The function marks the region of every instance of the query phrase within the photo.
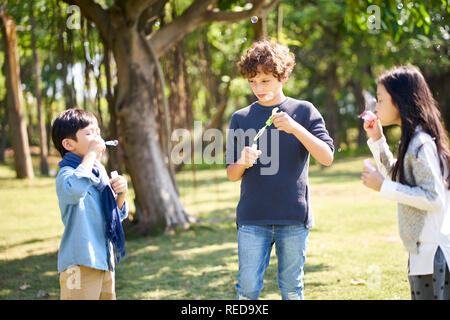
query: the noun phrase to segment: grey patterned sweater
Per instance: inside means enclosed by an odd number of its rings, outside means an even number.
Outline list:
[[[377,165],[382,175],[386,178],[383,183],[380,192],[383,197],[393,200],[398,201],[398,224],[400,237],[406,249],[411,253],[419,254],[420,244],[419,240],[424,225],[427,212],[432,211],[439,211],[443,209],[445,205],[445,187],[437,153],[437,148],[432,137],[428,134],[418,127],[415,132],[413,137],[410,142],[404,158],[404,173],[405,179],[410,186],[396,182],[390,180],[393,168],[396,161],[393,156],[388,146],[384,137],[374,143],[370,138],[368,143]]]

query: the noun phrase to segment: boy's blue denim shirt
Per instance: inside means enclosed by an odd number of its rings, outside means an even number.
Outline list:
[[[76,169],[66,166],[60,169],[56,178],[56,188],[62,220],[65,227],[58,254],[58,272],[62,272],[69,267],[75,265],[82,265],[87,267],[106,271],[110,270],[114,270],[114,260],[113,247],[111,242],[107,243],[105,220],[102,209],[101,204],[100,192],[96,189],[95,185],[99,183],[99,179],[95,175],[80,164]],[[120,218],[122,222],[128,215],[128,205],[126,200],[120,212]]]

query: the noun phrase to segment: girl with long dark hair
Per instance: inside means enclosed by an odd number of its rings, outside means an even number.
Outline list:
[[[408,268],[412,299],[450,299],[449,273],[450,251],[450,152],[448,135],[441,122],[441,116],[435,100],[419,68],[412,66],[393,67],[378,78],[376,116],[376,121],[364,121],[364,128],[369,137],[368,144],[379,170],[364,168],[362,178],[364,185],[379,192],[384,197],[398,202],[398,219],[399,233],[403,243],[409,254]],[[401,126],[401,137],[396,160],[394,158],[386,142],[381,126],[397,125]]]

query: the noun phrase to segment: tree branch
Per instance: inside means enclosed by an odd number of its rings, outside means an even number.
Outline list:
[[[140,16],[144,11],[145,10],[153,5],[159,1],[157,0],[116,0],[116,5],[123,9],[127,18],[128,22],[135,23],[137,23]]]
[[[266,16],[268,13],[269,12],[278,5],[281,1],[282,0],[273,0],[272,2],[262,8],[261,13],[262,16]]]
[[[142,13],[139,18],[138,24],[138,28],[139,32],[143,31],[145,35],[151,33],[152,27],[148,28],[151,30],[146,30],[147,26],[147,23],[151,22],[152,20],[157,19],[161,12],[164,8],[165,4],[170,0],[157,0],[157,1],[153,6],[149,7],[146,8]]]
[[[112,27],[108,9],[104,9],[101,5],[97,3],[93,0],[61,0],[70,5],[74,5],[78,6],[81,10],[82,14],[87,18],[95,23],[103,39],[108,42],[109,45],[112,45],[110,40]]]
[[[215,21],[219,21],[234,22],[249,18],[254,15],[266,16],[268,12],[278,4],[282,0],[274,0],[268,4],[264,6],[265,0],[258,0],[254,2],[254,6],[249,10],[238,12],[211,11],[208,11],[206,14],[207,23]]]
[[[211,6],[216,4],[217,0],[197,0],[179,17],[177,18],[171,23],[165,26],[157,32],[146,38],[150,41],[153,41],[153,46],[158,57],[162,56],[172,45],[182,39],[186,35],[203,25],[215,21],[224,21],[233,22],[248,18],[261,12],[261,10],[268,10],[277,4],[281,0],[274,0],[264,7],[266,0],[254,0],[252,9],[239,12],[224,12],[216,10],[210,10]]]

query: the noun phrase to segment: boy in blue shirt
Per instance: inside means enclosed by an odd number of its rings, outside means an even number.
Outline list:
[[[125,240],[121,222],[128,216],[128,206],[125,198],[127,191],[127,182],[123,175],[110,180],[104,167],[99,160],[105,149],[105,144],[100,135],[100,130],[95,116],[86,111],[78,109],[68,109],[58,116],[52,126],[52,139],[55,146],[63,158],[59,164],[61,168],[56,178],[56,189],[63,223],[65,227],[58,254],[58,271],[60,275],[60,291],[62,300],[71,299],[87,299],[92,300],[99,299],[112,300],[116,298],[115,291],[115,278],[114,269],[115,263],[125,256]]]
[[[236,210],[238,231],[238,250],[239,266],[238,281],[236,288],[238,299],[257,299],[263,287],[264,272],[268,266],[272,247],[275,242],[278,261],[278,285],[283,299],[303,299],[303,268],[306,257],[306,247],[309,228],[313,226],[313,219],[309,201],[308,177],[309,159],[310,154],[321,164],[327,166],[332,165],[334,149],[333,142],[328,134],[321,114],[310,102],[297,100],[284,95],[282,89],[295,64],[294,58],[288,48],[269,40],[263,40],[253,44],[238,64],[241,74],[248,80],[252,90],[258,100],[247,107],[236,111],[232,116],[227,140],[226,161],[228,180],[235,181],[241,180],[241,196]],[[255,143],[254,139],[257,133],[267,123],[266,129]]]

